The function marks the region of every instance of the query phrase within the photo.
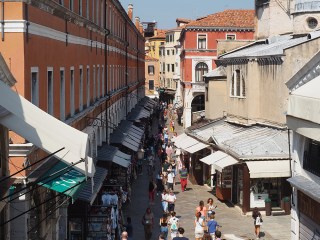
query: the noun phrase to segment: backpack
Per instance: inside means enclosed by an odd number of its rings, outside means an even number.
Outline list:
[[[174,231],[177,231],[178,229],[177,224],[177,220],[176,220],[172,221],[172,223],[170,229]]]

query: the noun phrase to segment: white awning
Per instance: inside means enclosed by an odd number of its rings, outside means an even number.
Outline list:
[[[320,85],[320,76],[319,76],[308,82],[302,86],[293,91],[289,97],[288,110],[288,115],[298,118],[310,121],[315,123],[320,124],[320,119],[319,115],[320,109],[320,91],[319,93]]]
[[[223,168],[239,163],[238,162],[236,159],[229,155],[221,151],[217,151],[207,156],[204,158],[203,158],[199,160],[209,165],[214,165],[214,168],[219,171],[221,172]]]
[[[55,154],[57,158],[69,164],[74,163],[82,159],[85,161],[73,166],[75,169],[93,178],[95,171],[93,161],[88,155],[89,144],[88,135],[62,122],[43,111],[10,89],[7,85],[0,81],[0,108],[7,109],[7,114],[1,114],[0,123],[18,134],[40,148],[49,153],[52,153],[62,148],[65,148],[63,150]]]
[[[188,153],[194,153],[210,146],[201,142],[199,142],[197,143],[196,144],[189,147],[183,150],[190,152]]]
[[[304,176],[299,175],[292,177],[287,179],[287,180],[291,185],[307,195],[319,202],[320,200],[320,186],[318,183],[311,179],[307,178],[309,176]]]
[[[270,178],[285,177],[289,177],[291,176],[290,167],[290,161],[288,160],[272,160],[270,161],[247,161],[246,163],[249,169],[250,174],[250,178]]]
[[[176,138],[175,142],[175,146],[177,146],[177,147],[182,149],[185,150],[189,147],[190,147],[198,143],[199,143],[199,141],[193,138],[186,135],[182,138],[184,139],[178,140]]]
[[[287,124],[288,128],[304,136],[317,141],[320,141],[320,128],[319,124],[315,123],[305,120],[287,115],[286,117],[287,119]]]
[[[175,142],[175,146],[177,141],[178,145],[180,143],[178,142],[182,140],[186,137],[188,136],[184,133],[181,134],[177,136],[172,138],[171,141],[174,142]]]

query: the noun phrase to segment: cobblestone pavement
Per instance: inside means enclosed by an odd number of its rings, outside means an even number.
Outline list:
[[[194,227],[193,223],[194,219],[195,209],[200,200],[206,201],[209,197],[213,198],[218,207],[216,210],[216,219],[219,225],[221,225],[221,231],[223,234],[223,239],[240,239],[255,239],[253,221],[251,216],[243,216],[238,208],[229,203],[221,202],[215,198],[210,188],[206,186],[192,185],[189,181],[187,191],[181,192],[178,180],[174,190],[177,197],[176,208],[177,215],[180,219],[181,226],[185,228],[186,231],[185,236],[191,240],[194,239]],[[149,205],[148,196],[148,187],[149,175],[148,177],[146,166],[144,166],[143,175],[139,175],[137,179],[132,186],[132,201],[125,209],[125,216],[131,216],[134,232],[134,240],[144,240],[144,232],[141,220],[146,208],[150,206],[155,216],[155,227],[154,225],[152,240],[158,240],[159,230],[158,223],[162,213],[160,201],[160,196],[156,196],[156,199],[154,205]],[[261,239],[279,239],[283,240],[290,239],[290,216],[273,216],[263,217],[264,222],[261,228]],[[176,131],[179,135],[183,132],[183,128],[176,125]],[[156,131],[158,120],[156,119],[153,124],[154,131]]]

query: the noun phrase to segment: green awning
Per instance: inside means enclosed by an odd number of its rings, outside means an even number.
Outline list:
[[[45,174],[41,176],[41,181],[37,183],[42,186],[50,189],[57,192],[62,193],[73,198],[74,194],[85,184],[83,184],[86,180],[86,176],[78,171],[71,167],[68,167],[68,165],[61,161],[58,161],[55,165],[48,170]]]

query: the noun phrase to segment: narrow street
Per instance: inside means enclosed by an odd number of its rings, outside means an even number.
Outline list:
[[[227,202],[220,202],[213,194],[210,188],[206,186],[193,185],[188,181],[187,191],[181,192],[179,183],[173,188],[177,198],[175,210],[180,221],[180,225],[186,230],[184,236],[189,238],[190,240],[194,239],[194,222],[195,209],[198,205],[200,200],[206,202],[209,197],[213,198],[217,206],[216,213],[216,220],[221,227],[221,231],[223,235],[223,239],[237,240],[246,239],[255,239],[253,223],[251,216],[243,216],[238,208]],[[154,224],[152,239],[157,240],[160,232],[159,224],[159,220],[162,215],[160,196],[156,196],[155,205],[149,205],[148,196],[148,187],[149,177],[147,173],[147,165],[143,166],[143,175],[139,175],[135,182],[132,185],[132,198],[131,202],[125,209],[124,218],[130,216],[132,220],[134,240],[144,240],[144,234],[143,226],[141,223],[142,217],[147,207],[150,206],[155,216],[155,226]],[[283,216],[263,216],[264,223],[261,229],[261,239],[290,239],[290,216],[285,215]],[[157,132],[158,123],[158,119],[153,119],[153,132]],[[183,128],[176,123],[176,127],[175,131],[179,135],[183,132]],[[161,169],[157,161],[156,169]]]

